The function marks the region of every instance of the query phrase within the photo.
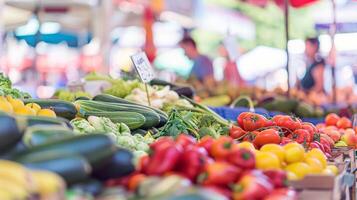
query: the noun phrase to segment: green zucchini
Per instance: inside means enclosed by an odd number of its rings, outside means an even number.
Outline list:
[[[146,108],[152,110],[156,112],[160,115],[162,115],[166,117],[166,118],[168,117],[166,113],[158,109],[152,107],[139,104],[128,100],[111,95],[107,94],[98,94],[100,95],[96,95],[93,99],[95,101],[109,102],[116,103],[120,103],[124,104],[135,105],[142,108]]]
[[[145,122],[140,128],[146,129],[148,128],[155,127],[160,124],[160,116],[154,111],[150,109],[143,107],[139,107],[135,105],[126,104],[118,103],[105,102],[93,101],[76,101],[80,106],[80,114],[81,114],[86,111],[89,112],[93,111],[100,112],[112,112],[116,111],[131,112],[140,114],[144,116],[145,118]]]
[[[38,125],[30,127],[25,131],[24,137],[22,139],[26,147],[31,147],[57,139],[61,138],[68,137],[75,135],[75,133],[71,130],[67,128],[62,126],[52,125]]]
[[[96,179],[107,181],[105,180],[120,178],[128,175],[134,172],[135,171],[135,167],[133,161],[133,155],[129,150],[123,149],[118,149],[107,162],[103,163],[103,165],[99,168],[93,171],[93,174]]]
[[[123,123],[127,125],[132,131],[141,127],[145,124],[146,119],[142,114],[133,112],[123,112],[119,111],[115,112],[111,112],[107,111],[108,112],[89,111],[87,112],[81,109],[80,111],[80,115],[87,118],[87,117],[92,116],[105,117],[109,118],[112,122],[117,123]]]
[[[35,103],[41,106],[41,108],[48,108],[53,109],[57,116],[65,118],[69,120],[70,120],[74,119],[77,113],[77,111],[73,103],[61,100],[53,99],[25,99],[23,100],[25,104],[30,103]]]
[[[20,141],[23,135],[24,128],[27,125],[20,122],[15,118],[12,116],[2,112],[0,112],[0,152],[3,152],[7,150],[13,146],[19,141]],[[26,125],[25,126],[21,126],[24,125]]]
[[[73,129],[72,125],[70,123],[67,119],[61,118],[60,117],[52,118],[41,116],[16,116],[16,119],[25,123],[28,127],[36,125],[58,125],[63,126],[68,128]]]
[[[27,157],[31,157],[35,158],[48,151],[67,152],[74,154],[78,154],[82,156],[90,163],[93,168],[100,167],[101,163],[112,156],[116,149],[114,141],[108,136],[104,134],[97,134],[93,134],[85,135],[77,135],[70,137],[63,138],[56,140],[51,141],[47,143],[38,145],[28,149],[29,150],[21,151],[17,152],[11,156],[11,160],[20,160]]]
[[[51,150],[53,151],[48,151],[40,153],[35,157],[30,155],[17,160],[16,161],[31,169],[40,170],[45,170],[54,172],[58,174],[63,177],[67,184],[71,184],[80,182],[85,180],[89,178],[92,170],[90,165],[86,159],[80,155],[72,154],[68,152],[59,152]]]

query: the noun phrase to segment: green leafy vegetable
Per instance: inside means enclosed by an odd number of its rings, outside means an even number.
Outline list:
[[[73,127],[74,127],[74,131],[78,133],[91,133],[96,131],[96,129],[86,120],[81,118],[78,118],[74,119],[70,122]]]

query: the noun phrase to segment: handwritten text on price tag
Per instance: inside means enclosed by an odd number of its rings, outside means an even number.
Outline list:
[[[144,83],[148,83],[149,82],[156,77],[155,76],[155,75],[151,65],[145,53],[144,52],[140,52],[136,54],[131,56],[131,59],[139,75],[139,76]]]

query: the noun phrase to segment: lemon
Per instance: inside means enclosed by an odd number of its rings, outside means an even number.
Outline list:
[[[307,163],[310,167],[312,175],[313,174],[317,174],[321,173],[324,168],[323,167],[322,163],[317,159],[312,157],[309,157],[305,159],[305,163]]]
[[[7,100],[5,96],[0,96],[0,101],[7,101]]]
[[[331,170],[332,171],[334,175],[338,175],[339,170],[338,169],[335,165],[329,165],[325,168]]]
[[[13,108],[11,104],[9,102],[5,101],[0,101],[0,111],[2,111],[8,113],[13,113]]]
[[[298,178],[296,174],[292,172],[288,171],[287,172],[287,179],[290,180],[298,180]]]
[[[40,105],[39,105],[35,103],[30,103],[26,104],[26,106],[34,110],[36,114],[40,109],[41,111],[41,109]]]
[[[325,155],[320,149],[315,148],[311,149],[308,153],[307,151],[306,158],[309,158],[310,157],[318,159],[322,164],[324,169],[325,167],[326,169],[327,163],[327,159]]]
[[[56,114],[53,110],[49,109],[42,109],[38,111],[37,115],[40,116],[52,117],[55,118],[56,116]]]
[[[24,103],[20,100],[18,99],[14,99],[10,98],[12,99],[8,99],[9,102],[12,106],[15,111],[18,107],[19,108],[24,107]]]
[[[15,108],[14,113],[18,115],[32,116],[36,115],[35,111],[32,109],[28,107],[24,106],[20,107]]]
[[[297,162],[295,163],[290,164],[284,169],[288,172],[292,172],[291,173],[295,174],[297,179],[301,179],[305,177],[305,176],[311,172],[311,169],[309,165],[303,162]]]
[[[8,95],[7,97],[6,95],[6,98],[8,101],[13,100],[13,97]]]
[[[267,144],[263,146],[260,150],[262,152],[270,152],[274,154],[279,158],[280,162],[283,162],[284,160],[284,150],[282,146],[275,144]]]

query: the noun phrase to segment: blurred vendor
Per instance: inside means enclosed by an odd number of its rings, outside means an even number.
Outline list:
[[[214,72],[213,66],[211,61],[207,56],[200,54],[197,48],[196,43],[191,37],[186,36],[181,40],[180,45],[181,47],[184,51],[186,56],[193,61],[193,67],[191,71],[190,77],[189,79],[197,90],[203,89],[209,92],[213,91],[215,85]]]
[[[303,90],[307,92],[315,92],[320,93],[324,92],[324,72],[325,62],[323,58],[319,55],[319,46],[320,46],[318,38],[309,38],[305,40],[305,45],[306,67],[307,65],[306,71],[304,77],[300,80],[300,85]]]

